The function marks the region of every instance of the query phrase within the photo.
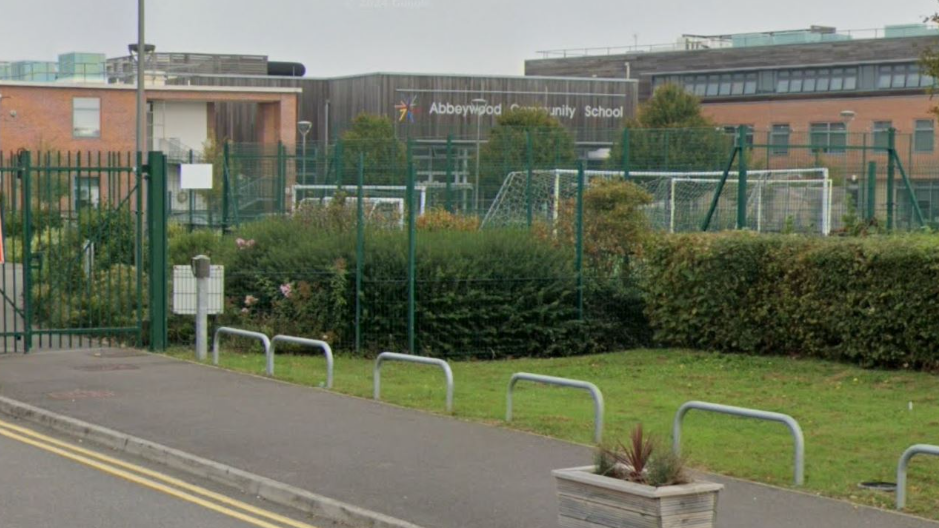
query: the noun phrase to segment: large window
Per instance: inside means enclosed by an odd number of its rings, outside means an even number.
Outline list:
[[[772,127],[770,140],[771,146],[771,153],[774,155],[789,155],[789,149],[791,129],[789,124],[774,124]]]
[[[888,140],[889,130],[892,126],[892,121],[874,121],[872,130],[874,146],[880,148],[888,148]]]
[[[916,120],[914,132],[914,152],[933,152],[935,147],[935,141],[934,120]]]
[[[745,139],[747,146],[752,147],[754,144],[754,125],[740,125],[746,127],[746,139]],[[736,142],[738,126],[727,125],[723,127],[725,133],[734,138],[735,143]]]
[[[83,209],[98,207],[100,199],[100,182],[98,177],[75,177],[73,181],[74,185],[73,193],[74,201],[73,205],[76,211]]]
[[[833,122],[831,123],[814,123],[810,125],[811,137],[811,143],[814,150],[825,153],[834,154],[844,154],[847,138],[845,123],[839,122]]]
[[[933,85],[933,78],[927,75],[921,74],[919,64],[899,64],[895,65],[882,65],[878,67],[877,89],[891,89],[914,88],[928,87]]]
[[[99,138],[101,134],[100,119],[100,98],[73,98],[73,136],[76,138]]]
[[[849,68],[832,68],[785,70],[777,72],[776,93],[812,93],[834,91],[853,90],[857,89],[857,68],[851,67]]]

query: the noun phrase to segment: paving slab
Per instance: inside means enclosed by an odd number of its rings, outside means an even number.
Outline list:
[[[152,441],[429,528],[505,528],[557,526],[554,483],[549,472],[553,469],[590,464],[592,458],[590,448],[533,435],[416,411],[321,390],[292,385],[131,350],[103,349],[95,350],[40,351],[30,355],[0,355],[0,395]],[[715,476],[707,476],[725,484],[720,501],[718,525],[723,528],[864,528],[938,528],[939,523],[792,491]]]

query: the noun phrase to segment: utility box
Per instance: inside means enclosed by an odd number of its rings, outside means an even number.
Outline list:
[[[173,267],[173,313],[180,315],[196,315],[197,303],[197,281],[193,267],[201,264],[195,261],[193,265],[178,265]],[[212,315],[224,313],[224,266],[212,264],[209,268],[208,289],[208,314]]]

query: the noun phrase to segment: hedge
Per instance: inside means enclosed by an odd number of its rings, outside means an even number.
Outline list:
[[[572,248],[549,243],[526,230],[419,230],[416,251],[416,351],[421,354],[442,357],[502,358],[524,356],[560,356],[620,349],[647,344],[650,337],[638,291],[628,276],[585,278],[585,319],[578,319],[576,275]],[[226,314],[220,322],[277,333],[328,339],[337,351],[355,349],[355,235],[344,229],[310,228],[301,217],[268,219],[247,225],[226,238],[197,233],[189,234],[175,231],[170,243],[173,260],[181,264],[189,253],[206,252],[226,267]],[[401,229],[368,230],[363,265],[361,336],[363,352],[371,354],[386,350],[401,351],[407,349],[407,234]],[[190,337],[182,324],[176,338],[183,342]]]
[[[646,294],[646,312],[657,342],[663,345],[755,354],[779,354],[849,361],[868,366],[934,369],[939,365],[939,238],[927,235],[887,236],[864,238],[811,238],[787,235],[727,234],[676,235],[659,239],[646,254],[643,283]]]

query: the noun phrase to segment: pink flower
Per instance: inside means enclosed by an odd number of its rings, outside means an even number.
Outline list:
[[[258,298],[257,298],[252,295],[247,295],[245,298],[244,303],[246,307],[250,307],[258,302]]]
[[[250,248],[255,246],[256,242],[254,239],[247,240],[240,238],[236,238],[235,242],[238,248],[242,250]]]
[[[247,308],[242,308],[241,311],[242,314],[247,314],[249,313],[249,309]]]
[[[289,282],[280,286],[280,291],[285,298],[289,298],[291,296],[292,292],[292,286]]]

